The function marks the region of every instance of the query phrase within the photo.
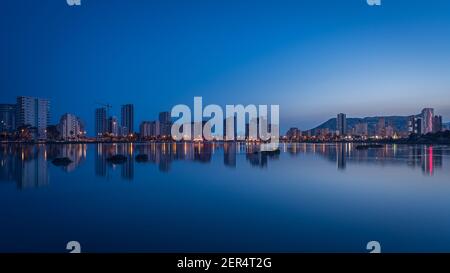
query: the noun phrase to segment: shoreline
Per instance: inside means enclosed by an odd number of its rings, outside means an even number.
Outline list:
[[[152,141],[127,141],[122,141],[0,141],[0,144],[9,144],[32,145],[56,145],[60,144],[64,145],[71,144],[156,144],[189,143],[213,143],[217,144],[224,143],[238,143],[261,144],[261,142],[243,141],[160,141],[156,140]],[[364,145],[377,144],[386,145],[390,144],[413,145],[450,145],[450,140],[440,141],[411,141],[407,139],[401,139],[397,140],[380,140],[358,141],[280,141],[279,144],[355,144]]]

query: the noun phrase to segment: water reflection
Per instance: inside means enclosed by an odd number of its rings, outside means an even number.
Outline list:
[[[356,149],[356,144],[349,143],[339,144],[304,144],[290,145],[284,144],[285,150],[292,155],[305,154],[313,154],[322,156],[328,160],[336,163],[338,170],[345,170],[348,164],[365,164],[392,165],[407,165],[414,169],[419,167],[425,175],[433,175],[436,170],[442,168],[443,164],[443,157],[450,157],[450,147],[444,146],[408,145],[385,145],[381,148],[361,150]]]
[[[88,154],[93,152],[96,176],[107,178],[113,172],[120,168],[121,177],[127,180],[134,180],[135,164],[157,164],[160,172],[170,172],[173,161],[188,161],[206,163],[223,158],[223,165],[230,168],[236,168],[239,162],[238,157],[242,155],[246,163],[258,168],[268,168],[270,160],[289,160],[289,156],[316,156],[336,164],[336,168],[344,172],[349,165],[362,164],[371,164],[397,166],[408,166],[414,169],[420,168],[425,175],[432,175],[443,167],[443,158],[450,156],[450,147],[442,146],[430,146],[418,145],[414,146],[398,145],[386,145],[381,148],[358,150],[355,144],[281,144],[281,154],[270,154],[260,153],[257,145],[241,143],[168,143],[131,144],[78,144],[44,145],[4,144],[0,145],[0,181],[16,182],[18,189],[32,188],[44,186],[49,184],[49,167],[60,168],[66,172],[73,172],[85,162]],[[52,159],[66,157],[72,160],[70,164],[63,166],[53,166]],[[109,160],[113,155],[122,155],[127,158],[121,163],[114,163]],[[143,160],[136,160],[137,156],[142,156]]]
[[[43,146],[1,146],[0,173],[0,181],[14,181],[19,189],[39,187],[47,185],[49,180],[47,154],[47,149]]]

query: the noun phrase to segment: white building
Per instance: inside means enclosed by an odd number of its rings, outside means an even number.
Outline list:
[[[421,116],[422,114],[422,134],[432,133],[433,131],[434,113],[434,109],[432,108],[424,108],[422,111]]]
[[[85,134],[83,126],[81,120],[76,116],[72,114],[67,113],[62,116],[61,116],[58,128],[61,135],[62,139],[67,140],[73,139],[77,139],[81,137]]]
[[[157,137],[160,133],[159,125],[159,121],[143,121],[140,125],[140,137],[142,138]]]

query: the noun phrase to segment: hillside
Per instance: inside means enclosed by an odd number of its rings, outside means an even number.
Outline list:
[[[368,123],[368,129],[371,134],[375,133],[376,125],[382,117],[385,119],[386,125],[392,125],[396,130],[401,131],[407,131],[408,117],[406,116],[379,116],[381,117],[376,117],[354,118],[347,118],[347,126],[348,130],[352,130],[358,123]],[[311,129],[313,133],[319,129],[323,129],[327,128],[331,131],[336,131],[336,118],[332,118],[313,129]]]

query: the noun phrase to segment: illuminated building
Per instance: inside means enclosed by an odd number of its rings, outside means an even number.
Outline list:
[[[408,118],[408,133],[421,134],[422,123],[422,119],[419,117],[413,115]]]
[[[33,137],[36,139],[46,139],[46,130],[48,125],[50,121],[50,104],[49,100],[31,97],[19,96],[21,97],[17,97],[17,121],[17,127],[24,126],[30,126],[36,128],[36,130]]]
[[[119,134],[119,126],[118,121],[116,117],[110,117],[108,120],[108,133],[112,136],[118,136]]]
[[[422,129],[421,133],[423,134],[432,133],[433,131],[434,113],[434,109],[432,108],[424,108],[421,113],[422,121]]]
[[[65,140],[72,139],[80,137],[84,135],[84,129],[81,121],[79,118],[72,114],[67,113],[62,116],[61,115],[60,121],[58,127],[58,129],[61,135],[61,138]]]

